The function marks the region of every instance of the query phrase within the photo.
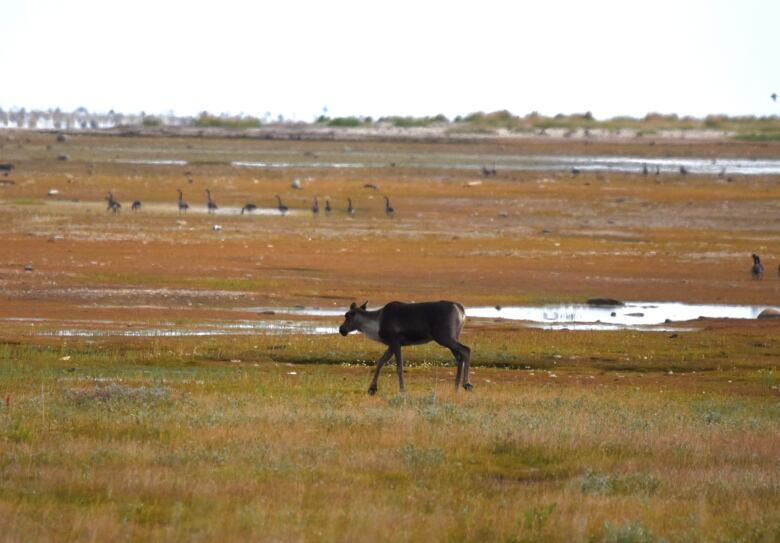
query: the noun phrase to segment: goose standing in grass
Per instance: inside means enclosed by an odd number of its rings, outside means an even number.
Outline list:
[[[752,254],[753,264],[751,270],[751,274],[753,279],[761,279],[764,274],[764,268],[760,261],[760,257],[756,254]]]
[[[252,203],[246,203],[241,209],[241,213],[239,214],[243,215],[246,210],[247,213],[253,211],[257,209],[256,205]]]
[[[316,197],[315,195],[313,204],[311,210],[314,215],[318,215],[320,210],[320,209],[317,195]]]
[[[207,195],[207,204],[208,212],[209,214],[214,213],[215,213],[218,208],[218,206],[214,200],[212,199],[210,190],[206,189],[205,191]]]
[[[121,204],[114,199],[112,192],[108,192],[106,197],[107,205],[107,211],[110,211],[114,213],[118,213],[121,209]]]
[[[352,203],[352,202],[351,198],[348,198],[348,200],[347,213],[352,217],[355,213],[355,209]]]
[[[331,203],[329,198],[326,198],[325,206],[325,210],[326,214],[330,214],[332,210],[332,208]]]
[[[178,198],[178,207],[179,213],[180,213],[184,212],[186,215],[187,209],[188,211],[189,205],[184,201],[183,197],[183,193],[181,189],[177,189],[179,197]]]
[[[387,216],[391,218],[394,217],[395,210],[392,206],[388,197],[384,195],[385,205],[385,212]]]
[[[142,207],[142,202],[139,200],[134,200],[131,206],[131,211],[137,211],[141,209]]]
[[[276,195],[277,203],[277,208],[279,211],[281,215],[285,215],[287,212],[289,208],[284,204],[283,203],[279,195]]]

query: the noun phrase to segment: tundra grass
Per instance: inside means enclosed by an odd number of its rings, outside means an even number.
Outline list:
[[[473,349],[472,394],[453,392],[454,370],[449,352],[432,345],[405,349],[408,393],[400,396],[393,369],[385,370],[377,397],[366,396],[372,364],[383,348],[358,336],[223,336],[206,338],[44,338],[39,333],[79,325],[111,329],[172,323],[180,330],[196,323],[280,317],[257,314],[250,308],[297,305],[337,307],[368,299],[373,307],[390,300],[455,299],[469,305],[583,301],[589,297],[777,305],[780,285],[774,272],[780,250],[776,215],[780,192],[776,177],[720,179],[666,174],[657,180],[630,174],[552,174],[503,172],[488,180],[476,172],[429,168],[251,169],[228,167],[228,161],[272,156],[343,162],[368,161],[387,164],[399,157],[424,164],[427,155],[468,155],[490,165],[490,157],[521,154],[621,154],[647,156],[777,157],[772,142],[629,143],[529,141],[433,144],[75,136],[62,145],[50,134],[29,134],[4,146],[4,158],[17,164],[15,185],[2,188],[0,287],[0,539],[15,541],[211,540],[330,541],[774,541],[780,539],[778,401],[780,347],[777,320],[729,321],[697,320],[660,333],[547,331],[524,328],[510,322],[469,319],[462,340]],[[270,207],[277,192],[299,213],[281,216],[177,215],[175,189],[183,187],[191,205],[203,207],[205,188],[215,190],[222,210],[251,201]],[[339,212],[316,218],[307,213],[314,193],[341,203],[350,195],[359,205],[354,220]],[[106,214],[105,191],[149,204],[141,213]],[[189,159],[187,166],[141,165],[112,162],[140,157]],[[752,281],[749,253],[759,251],[768,268],[764,281]],[[393,221],[383,215],[381,194],[390,194],[398,211]],[[67,163],[53,160],[60,151],[72,156]],[[302,191],[289,189],[296,176],[302,180]],[[51,187],[61,190],[57,200],[45,196]]]
[[[717,358],[717,334],[690,334],[671,350],[660,347],[676,340],[665,334],[567,334],[552,331],[541,342],[524,333],[521,340],[490,331],[474,331],[466,341],[475,345],[474,394],[452,391],[453,370],[436,355],[409,348],[408,394],[399,396],[393,370],[384,372],[376,398],[365,395],[370,371],[356,355],[367,347],[361,338],[273,340],[250,345],[246,339],[90,345],[3,344],[0,350],[0,517],[4,540],[210,539],[295,541],[376,540],[536,541],[611,540],[772,541],[780,537],[780,488],[777,342],[764,343],[770,357],[751,352],[756,337],[747,339],[728,366],[717,360],[691,366],[686,374],[674,373],[673,351],[680,350],[693,359]],[[324,360],[312,359],[314,349],[324,352]],[[489,367],[505,363],[518,369]]]

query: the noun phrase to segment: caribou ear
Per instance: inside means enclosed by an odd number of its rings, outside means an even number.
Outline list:
[[[368,302],[366,301],[359,307],[363,310],[366,310],[367,308],[367,306]]]
[[[356,303],[353,302],[350,306],[350,310],[355,310],[357,307]]]

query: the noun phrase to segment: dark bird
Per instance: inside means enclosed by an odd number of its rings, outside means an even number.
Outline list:
[[[762,279],[764,272],[764,268],[760,261],[760,257],[756,254],[752,254],[753,262],[751,269],[751,274],[753,279]]]
[[[348,201],[347,212],[350,216],[354,216],[355,212],[355,208],[353,206],[351,198],[348,198]]]
[[[326,214],[330,214],[332,210],[332,208],[331,203],[329,198],[326,198],[325,206],[325,210]]]
[[[179,195],[178,200],[178,205],[179,213],[183,213],[182,212],[186,213],[189,207],[189,206],[183,199],[183,193],[181,189],[177,189]]]
[[[142,202],[138,200],[136,200],[132,203],[131,207],[131,211],[137,211],[141,209],[142,207]]]
[[[482,168],[482,174],[487,177],[488,176],[492,176],[496,175],[497,171],[494,163],[491,169],[483,165]]]
[[[207,195],[207,203],[208,213],[210,214],[215,212],[218,208],[218,206],[214,200],[212,199],[210,190],[206,189],[205,191]]]
[[[385,203],[385,212],[387,216],[392,218],[394,216],[395,210],[392,206],[388,197],[384,195]]]
[[[778,95],[775,93],[774,93],[770,95],[771,99],[776,102],[777,100]]]
[[[318,215],[320,210],[320,209],[317,195],[316,197],[315,195],[313,204],[311,210],[314,215]]]
[[[249,212],[253,211],[257,209],[256,205],[252,203],[247,203],[242,207],[241,211],[241,215],[243,215],[245,211]]]
[[[580,174],[580,169],[576,168],[577,167],[572,167],[571,170],[571,174],[574,176],[576,176]]]
[[[279,211],[281,215],[285,215],[289,209],[288,206],[284,205],[279,195],[276,195],[277,202],[277,208]]]
[[[646,163],[643,164],[642,174],[644,175],[648,175],[649,173],[649,171]]]
[[[689,173],[686,167],[684,166],[680,166],[679,169],[680,174],[682,175],[686,175]]]
[[[121,204],[114,199],[112,192],[110,191],[106,197],[107,205],[107,211],[110,211],[114,213],[118,213],[121,209]]]

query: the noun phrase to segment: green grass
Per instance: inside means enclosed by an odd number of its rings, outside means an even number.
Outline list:
[[[405,116],[393,116],[380,118],[378,122],[387,122],[392,124],[397,127],[407,128],[412,127],[426,127],[435,124],[447,123],[450,121],[442,114],[432,116],[419,117]]]
[[[255,117],[247,116],[230,116],[224,115],[218,116],[210,114],[207,112],[202,112],[195,119],[193,123],[195,127],[206,127],[229,128],[237,129],[258,128],[262,125],[261,121]]]
[[[368,121],[364,119],[357,117],[335,117],[337,118],[327,119],[326,121],[328,126],[337,127],[357,127],[365,125]]]
[[[44,200],[37,198],[16,198],[7,202],[12,205],[25,206],[40,206],[45,204]]]
[[[754,133],[740,134],[734,137],[740,141],[756,142],[775,141],[780,141],[780,132],[768,132],[766,133]]]
[[[365,395],[370,370],[359,361],[375,354],[363,338],[228,338],[53,344],[0,343],[0,523],[8,540],[158,539],[295,540],[621,541],[696,540],[772,541],[780,537],[780,473],[777,461],[780,409],[770,386],[777,386],[776,355],[755,358],[749,347],[755,337],[745,336],[726,368],[715,370],[718,332],[701,332],[676,343],[664,334],[581,334],[476,330],[465,341],[475,347],[474,393],[452,392],[453,369],[440,348],[409,348],[408,394],[398,395],[393,369],[385,370],[377,397]],[[712,366],[711,371],[668,375],[665,369],[690,356],[694,368]],[[510,367],[545,366],[514,370],[484,367],[505,363]],[[629,374],[622,369],[626,358],[637,367]],[[595,361],[584,353],[608,353]]]
[[[634,130],[641,135],[650,135],[662,130],[715,130],[738,133],[737,139],[748,141],[775,141],[780,125],[780,117],[775,116],[763,117],[746,116],[738,117],[731,117],[723,115],[710,115],[704,118],[682,117],[672,114],[649,113],[642,118],[620,116],[607,119],[595,119],[591,113],[560,114],[548,116],[533,112],[523,116],[513,114],[505,109],[488,113],[478,112],[454,119],[456,124],[451,130],[458,132],[491,132],[501,128],[519,132],[554,128],[572,131],[587,129],[601,129],[611,131],[626,130]]]

